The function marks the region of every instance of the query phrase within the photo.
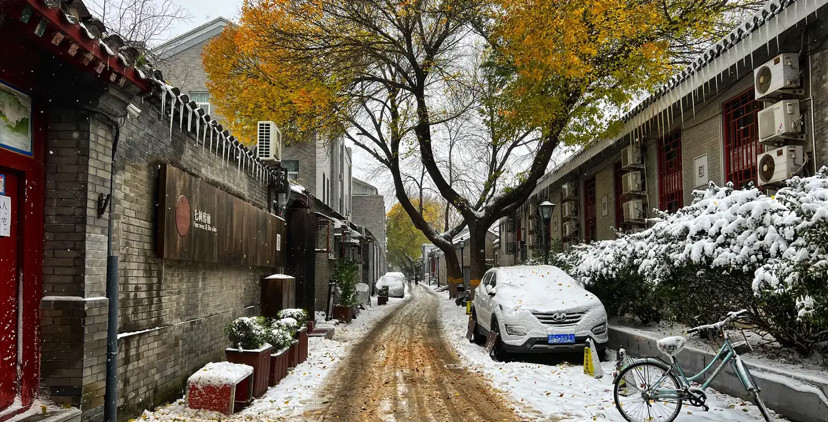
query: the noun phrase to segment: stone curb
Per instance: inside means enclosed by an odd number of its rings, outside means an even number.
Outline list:
[[[761,396],[766,405],[772,410],[794,422],[828,422],[828,379],[817,375],[801,374],[792,374],[749,360],[745,361],[754,378],[761,389]],[[629,355],[634,357],[657,356],[665,358],[657,348],[655,342],[662,337],[657,334],[646,332],[623,326],[609,326],[609,347],[615,349],[623,347]],[[695,374],[708,364],[716,354],[688,345],[677,357],[684,371]],[[721,392],[747,400],[747,393],[729,364],[716,379],[711,383],[711,387]]]

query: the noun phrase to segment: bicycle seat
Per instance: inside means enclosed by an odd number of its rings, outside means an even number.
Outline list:
[[[678,354],[684,347],[686,343],[686,338],[681,336],[672,336],[661,339],[657,341],[657,346],[660,351],[669,356],[672,357]]]

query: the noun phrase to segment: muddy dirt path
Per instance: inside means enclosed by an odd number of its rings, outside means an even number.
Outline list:
[[[380,322],[351,352],[320,392],[320,407],[306,412],[304,419],[316,421],[519,421],[512,408],[490,385],[480,374],[470,372],[463,368],[456,354],[443,338],[440,322],[438,297],[428,289],[417,287],[411,290],[412,299],[400,306]]]

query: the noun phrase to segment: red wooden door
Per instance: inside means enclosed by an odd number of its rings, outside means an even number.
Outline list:
[[[11,199],[0,198],[0,207],[10,207],[10,236],[0,236],[0,409],[4,409],[14,402],[17,391],[17,367],[18,361],[17,344],[18,322],[18,289],[19,285],[18,264],[17,208],[19,204],[18,179],[14,173],[0,166],[0,175],[4,176],[5,195]],[[7,214],[4,209],[0,209],[0,218],[5,218]]]
[[[594,176],[584,181],[585,203],[584,211],[585,213],[585,236],[584,240],[587,242],[597,240],[597,226],[596,193],[596,181]]]

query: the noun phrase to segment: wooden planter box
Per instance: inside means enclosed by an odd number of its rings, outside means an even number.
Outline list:
[[[192,409],[201,409],[220,412],[228,416],[235,412],[237,404],[244,406],[252,401],[252,393],[253,371],[249,366],[244,366],[245,370],[234,377],[222,372],[223,368],[215,366],[228,365],[228,363],[210,363],[188,378],[188,386],[186,396],[187,406]],[[210,382],[202,382],[204,376],[211,378]]]
[[[307,328],[308,327],[304,327],[296,333],[296,337],[298,341],[298,363],[306,362],[308,355],[308,336],[309,332]]]
[[[333,315],[334,319],[337,319],[346,323],[350,323],[353,317],[353,309],[349,306],[343,306],[335,305]]]
[[[288,349],[283,349],[270,355],[270,373],[269,382],[270,386],[274,386],[287,376],[288,368],[288,358],[289,356]]]
[[[230,348],[225,350],[227,361],[234,363],[246,364],[253,367],[253,396],[258,398],[264,395],[268,388],[268,383],[270,375],[270,366],[272,346],[267,343],[264,347],[254,350],[242,350]]]
[[[315,321],[311,320],[309,322],[308,320],[306,324],[309,333],[314,331],[315,325]]]
[[[287,360],[288,368],[293,368],[297,366],[299,362],[298,361],[299,355],[298,351],[299,347],[298,345],[298,341],[294,341],[292,345],[288,348],[287,352]]]

